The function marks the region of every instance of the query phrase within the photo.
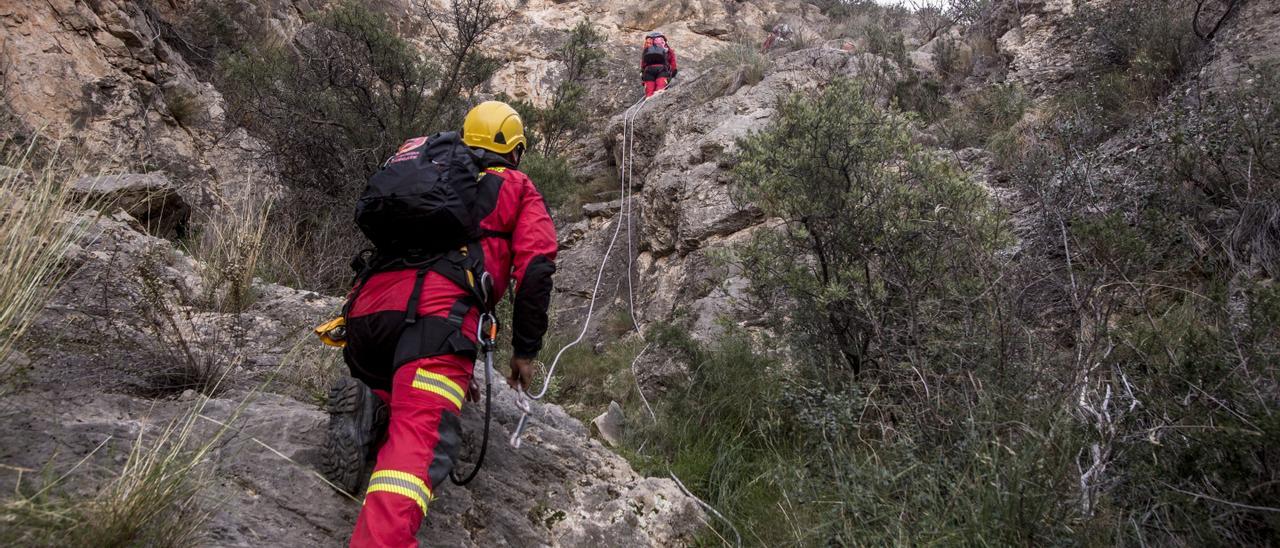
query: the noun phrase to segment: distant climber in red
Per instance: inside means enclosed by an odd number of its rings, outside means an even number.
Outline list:
[[[646,36],[642,50],[641,60],[642,80],[644,84],[646,97],[650,97],[666,88],[669,80],[675,77],[678,71],[675,51],[668,43],[666,37],[660,32],[651,32]]]

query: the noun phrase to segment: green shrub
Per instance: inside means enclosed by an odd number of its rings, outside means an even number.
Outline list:
[[[426,54],[397,34],[385,16],[360,2],[344,1],[324,11],[312,13],[289,45],[249,44],[218,59],[219,84],[230,105],[229,118],[269,144],[273,160],[290,192],[277,202],[275,224],[281,226],[279,240],[298,252],[268,255],[272,258],[295,259],[301,262],[267,269],[294,273],[303,287],[338,291],[348,282],[348,261],[365,243],[349,221],[352,204],[370,174],[407,138],[460,127],[472,89],[488,79],[498,64],[476,52],[475,43],[484,38],[501,9],[489,14],[492,2],[455,4],[452,9],[486,11],[477,17],[454,17],[449,20],[479,27],[460,30],[442,22],[436,54]],[[427,15],[438,18],[449,14],[430,11]]]
[[[924,122],[929,123],[945,118],[949,111],[949,106],[946,100],[944,87],[942,83],[931,79],[922,78],[913,71],[906,77],[895,82],[893,93],[893,99],[895,106],[905,112],[916,112]]]
[[[799,495],[796,486],[786,483],[791,472],[802,473],[808,457],[802,455],[794,439],[780,428],[784,411],[776,406],[783,390],[776,363],[754,350],[743,336],[731,333],[717,346],[704,349],[673,328],[658,336],[667,345],[681,352],[690,365],[690,380],[665,398],[666,404],[658,408],[658,423],[651,423],[643,411],[636,410],[638,429],[629,430],[631,448],[645,447],[648,453],[632,456],[643,472],[655,475],[675,474],[690,488],[734,522],[751,545],[799,544],[790,522],[797,517],[781,513],[775,504],[787,493]],[[726,527],[716,522],[722,536],[733,538]]]
[[[584,204],[615,199],[619,189],[615,180],[608,178],[598,178],[586,179],[575,174],[571,165],[567,159],[560,157],[546,157],[537,153],[529,153],[522,161],[520,169],[533,180],[549,207],[563,214],[576,215],[581,213],[580,209]]]
[[[988,147],[994,139],[1010,129],[1021,120],[1029,104],[1027,97],[1018,86],[1010,84],[998,84],[986,88],[966,97],[951,109],[949,118],[942,124],[942,132],[946,142],[951,148]]]
[[[1090,144],[1100,142],[1131,123],[1146,116],[1193,63],[1202,44],[1194,34],[1191,21],[1196,8],[1195,0],[1124,0],[1105,4],[1087,3],[1074,12],[1068,22],[1070,31],[1083,37],[1090,69],[1081,83],[1056,98],[1054,117],[1069,118],[1072,124],[1085,127],[1078,133]]]
[[[563,63],[565,68],[559,79],[548,107],[537,112],[532,125],[540,143],[539,153],[549,157],[555,157],[561,155],[571,136],[585,124],[587,112],[585,83],[588,79],[598,74],[600,64],[604,57],[601,47],[604,37],[590,21],[582,20],[571,30],[565,44],[555,55],[555,59]]]
[[[876,22],[865,27],[864,31],[867,44],[867,51],[873,54],[880,55],[893,61],[900,67],[907,70],[911,65],[905,42],[905,38],[901,31],[880,22]]]
[[[998,232],[986,224],[997,220],[983,192],[912,142],[904,118],[876,107],[857,82],[837,81],[820,94],[798,95],[782,102],[772,127],[740,142],[738,199],[756,204],[768,215],[784,220],[787,229],[762,233],[741,255],[754,287],[767,294],[780,290],[801,298],[794,331],[827,335],[837,354],[851,372],[922,358],[912,347],[898,347],[894,341],[912,340],[925,345],[933,329],[955,319],[943,304],[959,298],[979,285],[975,272]],[[926,312],[918,306],[927,306],[929,321],[907,317]],[[912,312],[902,317],[895,310],[899,304]],[[933,275],[944,268],[950,273],[946,280]],[[804,261],[787,260],[798,255],[810,258]]]

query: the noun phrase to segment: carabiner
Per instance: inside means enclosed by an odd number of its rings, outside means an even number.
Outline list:
[[[499,323],[494,315],[489,312],[482,312],[477,323],[476,339],[482,350],[486,352],[492,352],[495,348]]]

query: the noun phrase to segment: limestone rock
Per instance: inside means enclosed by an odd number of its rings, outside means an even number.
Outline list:
[[[732,191],[732,162],[738,140],[767,126],[778,100],[798,91],[815,89],[838,77],[877,74],[891,81],[902,77],[902,70],[889,60],[877,56],[819,46],[782,55],[760,83],[710,98],[718,72],[691,73],[689,80],[648,101],[636,117],[632,153],[634,198],[633,249],[638,251],[630,273],[640,323],[670,319],[679,311],[686,314],[696,339],[714,338],[719,332],[722,316],[741,323],[751,317],[744,307],[745,288],[739,275],[716,263],[715,255],[746,241],[765,220],[759,208],[735,201]],[[597,269],[617,223],[626,221],[617,214],[593,216],[565,245],[560,254],[556,296],[557,328],[579,325],[595,283]],[[607,317],[620,307],[630,307],[625,236],[606,265],[596,317]],[[623,116],[612,118],[603,143],[615,165],[623,164]],[[888,104],[888,94],[876,99]]]
[[[592,431],[611,446],[619,446],[622,440],[623,430],[625,423],[625,418],[621,406],[615,401],[611,401],[606,411],[592,420]]]
[[[590,218],[606,216],[616,214],[621,208],[621,200],[617,200],[609,202],[587,204],[583,206],[583,212],[586,217]]]
[[[191,215],[191,208],[167,176],[158,173],[110,175],[80,178],[71,184],[73,191],[84,196],[89,203],[109,210],[119,208],[135,219],[150,233],[166,237],[178,237],[184,234]]]

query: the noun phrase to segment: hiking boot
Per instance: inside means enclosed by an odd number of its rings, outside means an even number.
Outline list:
[[[353,495],[357,495],[364,486],[372,470],[376,455],[377,441],[386,429],[390,410],[385,402],[363,383],[351,377],[341,377],[331,389],[327,402],[329,417],[326,440],[322,450],[319,468],[321,473],[338,487]]]

